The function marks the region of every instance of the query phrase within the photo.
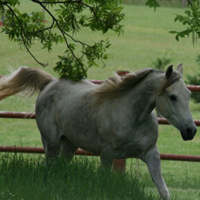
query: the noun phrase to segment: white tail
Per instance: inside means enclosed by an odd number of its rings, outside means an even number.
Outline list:
[[[41,70],[35,68],[21,67],[19,69],[10,75],[8,76],[6,76],[0,79],[0,100],[1,100],[9,96],[16,94],[20,92],[27,92],[29,96],[31,96],[33,95],[37,92],[42,90],[48,83],[55,79],[54,77],[47,73]]]

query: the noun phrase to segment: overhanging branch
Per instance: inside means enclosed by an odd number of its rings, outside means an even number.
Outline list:
[[[49,64],[45,64],[37,60],[36,58],[32,53],[28,47],[28,45],[26,43],[25,38],[24,34],[25,36],[25,32],[22,24],[18,17],[10,6],[6,3],[4,5],[8,7],[8,8],[12,13],[15,18],[16,18],[21,29],[20,34],[21,37],[24,45],[26,49],[28,52],[37,63],[44,67],[48,65]]]
[[[42,5],[46,2],[41,2],[36,0],[32,0],[32,2],[39,4],[51,17],[54,23],[55,21],[56,25],[61,33],[62,35],[64,40],[67,47],[70,51],[73,57],[77,60],[81,67],[82,71],[86,72],[85,71],[83,67],[83,64],[77,57],[74,53],[70,46],[66,37],[66,34],[68,38],[69,36],[73,41],[78,42],[80,41],[77,41],[71,36],[64,31],[63,31],[58,22],[58,21],[53,15],[46,7],[47,6]],[[84,44],[80,42],[82,45]],[[49,1],[48,3],[50,3]]]

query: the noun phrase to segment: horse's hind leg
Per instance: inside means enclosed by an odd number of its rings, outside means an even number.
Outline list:
[[[39,114],[37,120],[38,127],[40,131],[42,140],[43,146],[45,150],[45,155],[47,160],[50,160],[55,159],[60,157],[65,159],[71,161],[75,152],[77,149],[77,147],[73,144],[65,137],[63,133],[59,128],[53,118],[42,118],[41,114],[40,116]]]
[[[49,117],[50,118],[46,118],[41,115],[38,114],[36,120],[37,120],[37,124],[41,134],[41,137],[43,145],[45,151],[45,155],[47,160],[51,160],[57,158],[59,155],[60,148],[61,146],[61,142],[59,138],[60,132],[59,128],[58,128],[56,123],[55,123],[53,118]]]

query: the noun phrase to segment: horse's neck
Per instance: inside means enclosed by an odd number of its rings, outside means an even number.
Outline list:
[[[153,72],[153,73],[149,75],[136,87],[133,90],[130,94],[131,95],[130,99],[135,99],[133,100],[132,101],[132,109],[134,113],[134,116],[136,113],[138,121],[141,122],[145,120],[152,112],[156,105],[156,95],[152,92],[155,91],[157,89],[163,79],[163,75],[156,72]],[[134,111],[137,110],[137,112]]]

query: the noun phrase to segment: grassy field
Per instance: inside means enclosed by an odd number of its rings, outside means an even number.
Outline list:
[[[0,162],[0,200],[6,200],[11,199],[15,200],[22,199],[31,200],[35,199],[40,200],[65,200],[63,199],[72,200],[109,200],[113,199],[118,200],[124,199],[129,200],[140,200],[158,200],[159,198],[146,190],[144,183],[133,174],[130,176],[127,172],[126,174],[116,173],[109,173],[108,171],[101,169],[98,165],[96,160],[91,158],[78,158],[74,159],[71,165],[66,166],[66,163],[62,162],[56,163],[58,162],[53,163],[49,166],[44,163],[44,159],[39,156],[30,156],[25,158],[23,155],[11,156],[13,155],[2,155]]]
[[[110,76],[117,70],[127,70],[134,71],[141,68],[152,67],[152,61],[168,52],[167,56],[171,59],[175,67],[178,63],[182,62],[184,66],[184,80],[186,80],[186,75],[194,75],[199,72],[200,66],[197,65],[195,60],[200,51],[199,42],[193,46],[191,38],[186,38],[177,42],[172,34],[168,34],[169,30],[183,30],[182,25],[173,22],[176,13],[184,13],[184,9],[164,8],[159,8],[154,14],[153,9],[140,6],[125,6],[124,11],[126,15],[124,22],[124,34],[119,37],[113,33],[103,36],[98,33],[92,33],[84,30],[78,37],[87,41],[95,41],[109,37],[112,43],[109,52],[109,57],[106,68],[93,68],[89,70],[88,78],[93,79],[105,79]],[[200,164],[187,162],[162,161],[162,167],[163,175],[169,188],[172,197],[179,200],[200,200]],[[35,120],[0,119],[0,145],[33,146],[42,146],[39,132],[36,126]],[[198,132],[193,141],[186,142],[182,141],[180,134],[174,127],[161,125],[159,129],[160,133],[158,142],[158,146],[161,153],[171,153],[193,155],[200,155],[200,137]],[[43,68],[37,65],[24,48],[20,50],[18,45],[8,41],[6,35],[0,33],[0,76],[9,73],[8,66],[18,67],[23,65],[31,67]],[[146,167],[141,161],[134,159],[129,159],[127,163],[128,173],[132,173],[137,175],[137,179],[143,182],[147,190],[157,194],[154,186],[150,178]],[[0,105],[0,110],[13,111],[19,111],[34,112],[35,99],[22,99],[19,97],[15,96],[5,99]],[[62,45],[55,46],[53,52],[50,54],[40,49],[40,45],[36,43],[36,46],[31,50],[40,61],[49,63],[49,66],[43,69],[46,71],[57,76],[52,69],[57,61],[57,55],[60,54],[62,55],[65,47]],[[194,104],[191,100],[190,105],[194,119],[200,119],[199,104]],[[30,8],[35,9],[34,5],[26,4]],[[53,199],[63,199],[59,195]],[[49,24],[50,22],[49,18],[46,17]],[[0,180],[5,181],[5,178]]]

